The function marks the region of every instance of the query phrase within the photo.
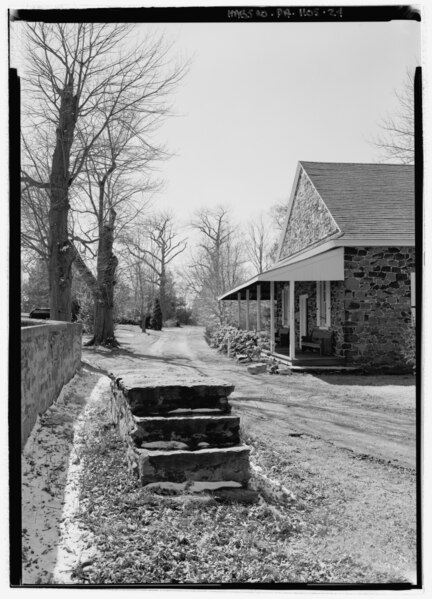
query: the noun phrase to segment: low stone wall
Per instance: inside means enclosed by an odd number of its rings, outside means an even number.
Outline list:
[[[20,321],[22,325],[21,332],[21,447],[23,447],[37,419],[37,415],[44,412],[59,395],[63,386],[73,377],[80,365],[82,340],[82,324],[51,321],[24,319]]]

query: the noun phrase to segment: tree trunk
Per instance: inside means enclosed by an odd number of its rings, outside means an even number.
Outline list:
[[[99,242],[97,266],[97,285],[95,303],[94,336],[91,343],[97,345],[119,346],[114,335],[114,325],[113,318],[115,273],[118,262],[117,258],[113,252],[113,233],[115,217],[115,212],[111,208],[109,222],[110,223],[102,225],[100,233]]]
[[[160,304],[162,315],[162,321],[165,322],[166,318],[166,274],[165,269],[166,268],[162,267],[162,271],[160,277]]]
[[[50,177],[49,244],[49,272],[50,294],[50,316],[52,320],[71,321],[71,293],[72,275],[71,268],[74,257],[74,253],[69,241],[67,224],[69,208],[69,199],[68,195],[70,174],[69,170],[70,162],[70,155],[76,121],[76,109],[77,101],[73,94],[73,78],[70,77],[61,98],[58,127],[56,133],[56,144],[53,155]]]
[[[144,334],[146,331],[146,314],[144,311],[144,306],[142,301],[140,313],[141,323],[141,330]]]

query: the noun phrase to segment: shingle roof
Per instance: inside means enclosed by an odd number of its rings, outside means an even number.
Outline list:
[[[409,165],[304,162],[300,163],[328,208],[343,234],[343,239],[359,240],[363,238],[384,240],[402,237],[414,237],[415,228],[414,167]]]

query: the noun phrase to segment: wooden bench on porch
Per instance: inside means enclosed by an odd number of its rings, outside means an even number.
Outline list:
[[[310,351],[318,350],[321,356],[330,355],[332,354],[332,350],[333,334],[330,330],[322,328],[317,327],[312,330],[311,336],[302,336],[301,341],[301,346],[302,352],[308,349],[312,350]]]
[[[276,331],[275,336],[275,340],[276,344],[280,347],[284,347],[288,348],[289,346],[289,328],[287,327],[281,327]]]

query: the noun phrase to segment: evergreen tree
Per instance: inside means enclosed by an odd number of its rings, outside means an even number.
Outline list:
[[[158,330],[158,331],[162,330],[162,312],[159,298],[155,298],[153,306],[151,322],[151,328],[154,330]]]

